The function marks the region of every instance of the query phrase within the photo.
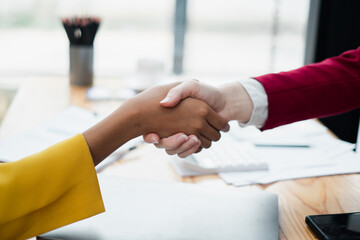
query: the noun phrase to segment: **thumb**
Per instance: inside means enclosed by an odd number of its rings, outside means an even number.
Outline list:
[[[175,106],[182,100],[181,97],[176,90],[177,89],[171,89],[168,93],[166,97],[160,102],[161,105],[165,107],[173,107]]]
[[[160,138],[157,134],[153,133],[150,133],[145,135],[144,134],[143,138],[146,143],[158,144],[160,140]]]
[[[167,95],[160,103],[162,106],[167,107],[173,107],[175,106],[183,99],[181,95],[181,89],[177,88],[181,85],[178,85],[170,90]]]
[[[173,107],[177,105],[181,100],[186,98],[189,97],[195,97],[195,96],[197,92],[196,88],[194,88],[194,83],[195,83],[199,82],[196,80],[193,80],[189,81],[185,81],[173,88],[169,90],[169,91],[167,95],[160,103],[162,106],[167,107]]]

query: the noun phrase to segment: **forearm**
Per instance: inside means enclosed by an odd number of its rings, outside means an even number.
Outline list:
[[[90,150],[93,160],[95,166],[117,149],[128,141],[142,134],[142,126],[139,126],[139,122],[137,121],[139,117],[139,112],[138,108],[134,107],[128,102],[127,102],[122,105],[115,111],[106,118],[100,122],[83,133]]]
[[[301,120],[338,114],[344,112],[360,107],[360,49],[356,49],[345,53],[337,57],[331,58],[319,63],[308,65],[292,71],[265,75],[256,78],[264,87],[268,97],[268,117],[263,129],[267,129]]]

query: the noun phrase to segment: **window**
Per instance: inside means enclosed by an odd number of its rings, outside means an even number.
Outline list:
[[[171,73],[173,69],[174,41],[174,22],[176,3],[180,1],[187,3],[185,10],[186,15],[185,36],[183,56],[183,73],[190,75],[232,76],[234,77],[258,75],[274,71],[287,70],[301,66],[303,62],[304,42],[309,0],[231,0],[227,1],[217,0],[129,0],[13,0],[0,2],[0,75],[13,74],[46,74],[67,75],[69,60],[68,40],[60,22],[60,17],[86,14],[99,16],[103,19],[95,41],[95,58],[94,67],[96,76],[122,77],[134,72],[140,59],[153,59],[163,62],[167,73]]]
[[[93,14],[102,18],[102,22],[95,40],[94,47],[95,60],[94,65],[96,75],[117,77],[127,74],[135,70],[138,59],[155,59],[167,63],[166,67],[171,68],[172,45],[173,41],[172,34],[172,18],[174,10],[174,2],[166,0],[149,1],[145,0],[135,0],[129,1],[121,0],[96,0],[90,1],[80,0],[76,1],[70,0],[14,0],[10,1],[2,1],[0,8],[0,73],[51,74],[67,75],[69,60],[69,43],[60,21],[62,16]]]
[[[252,76],[275,71],[286,70],[301,66],[303,62],[306,26],[309,2],[302,0],[267,0],[235,1],[209,0],[205,1],[199,0],[188,0],[188,33],[186,37],[184,71],[190,73],[195,74],[239,76]]]

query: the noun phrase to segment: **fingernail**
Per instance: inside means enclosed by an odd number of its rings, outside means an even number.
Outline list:
[[[151,139],[153,144],[158,144],[159,143],[153,136]]]
[[[160,103],[165,103],[169,101],[170,101],[171,97],[170,96],[166,96]]]
[[[188,140],[188,136],[184,135],[180,135],[177,139],[178,142],[184,142]]]
[[[196,143],[200,142],[199,141],[197,137],[191,137],[192,140]]]

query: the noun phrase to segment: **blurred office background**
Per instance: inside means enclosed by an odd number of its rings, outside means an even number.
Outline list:
[[[254,76],[270,72],[293,69],[303,65],[306,29],[309,7],[309,0],[164,0],[135,0],[129,1],[115,0],[0,0],[0,117],[5,112],[19,84],[28,77],[41,75],[48,76],[67,76],[69,67],[69,42],[60,21],[60,17],[94,15],[103,19],[95,41],[94,73],[96,78],[114,78],[123,79],[135,72],[140,61],[146,59],[163,63],[165,75],[181,74],[205,81],[211,78],[217,84],[227,81],[249,76]]]
[[[76,15],[99,15],[103,20],[95,42],[95,75],[101,77],[122,77],[135,71],[139,59],[155,59],[164,63],[166,73],[171,73],[174,69],[174,20],[177,13],[183,11],[181,4],[177,5],[175,0],[134,0],[130,1],[116,0],[18,0],[7,1],[2,0],[0,4],[0,71],[1,77],[8,74],[37,74],[66,75],[68,71],[68,41],[60,21],[60,17]],[[221,76],[252,76],[280,70],[287,70],[303,65],[305,37],[309,4],[309,0],[188,0],[186,6],[186,31],[185,35],[182,73],[189,75],[218,75],[221,82]],[[177,25],[181,30],[182,26]]]

